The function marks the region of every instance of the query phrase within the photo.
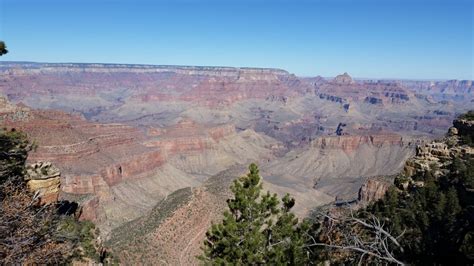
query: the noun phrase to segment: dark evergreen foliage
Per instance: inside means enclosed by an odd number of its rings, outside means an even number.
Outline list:
[[[474,157],[470,154],[463,157],[454,159],[450,166],[448,174],[435,178],[429,172],[423,176],[417,176],[416,179],[424,181],[424,187],[413,187],[409,192],[401,192],[394,188],[389,191],[383,199],[370,206],[367,210],[385,221],[395,236],[404,233],[400,241],[403,248],[397,255],[399,259],[408,263],[428,265],[433,264],[458,264],[465,265],[474,263]]]
[[[97,233],[94,225],[90,222],[82,222],[77,220],[70,211],[62,211],[63,207],[74,205],[70,202],[61,202],[57,204],[42,205],[38,204],[37,199],[28,189],[24,178],[26,161],[28,152],[33,146],[28,141],[26,135],[18,131],[2,129],[0,133],[0,256],[1,264],[52,265],[63,264],[86,257],[98,260],[100,259],[95,240]]]
[[[300,265],[308,263],[308,256],[304,247],[307,242],[306,236],[310,226],[307,222],[299,223],[294,214],[289,212],[296,202],[288,194],[282,198],[282,205],[276,194],[262,193],[262,184],[257,165],[251,164],[247,175],[235,180],[231,188],[235,197],[227,201],[229,211],[225,211],[223,222],[213,225],[207,233],[203,248],[204,254],[198,258],[208,264],[238,264]]]
[[[0,56],[1,56],[8,53],[8,50],[5,48],[7,48],[5,43],[2,41],[0,41]]]

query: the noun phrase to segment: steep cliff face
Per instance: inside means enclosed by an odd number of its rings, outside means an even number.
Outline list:
[[[60,171],[49,162],[36,162],[38,163],[31,164],[26,167],[26,171],[25,180],[27,180],[27,186],[30,191],[34,193],[36,197],[40,198],[40,204],[46,204],[53,203],[57,202],[59,196],[60,190]]]
[[[79,117],[55,111],[31,111],[33,118],[26,122],[7,122],[6,125],[18,128],[28,133],[29,138],[37,142],[38,148],[29,157],[29,161],[53,161],[64,173],[65,184],[63,191],[76,194],[91,193],[98,190],[101,182],[96,179],[101,179],[110,186],[127,179],[146,174],[163,163],[160,153],[146,148],[140,142],[144,137],[139,131],[128,126],[115,124],[103,125],[89,123]],[[77,175],[81,175],[81,181],[76,180]]]
[[[385,178],[370,178],[363,184],[359,191],[358,196],[358,203],[359,207],[361,207],[380,199],[384,197],[389,188],[393,185],[393,180]]]
[[[96,64],[41,64],[37,63],[25,64],[3,63],[0,70],[9,82],[0,84],[0,90],[14,100],[24,100],[33,107],[43,107],[66,106],[54,99],[41,102],[31,100],[34,95],[42,95],[53,94],[58,98],[73,98],[83,103],[82,107],[78,105],[73,107],[71,102],[69,107],[86,112],[94,112],[101,111],[96,108],[110,108],[117,104],[127,96],[143,102],[170,101],[193,101],[209,106],[226,105],[239,100],[257,97],[264,98],[272,93],[288,93],[290,88],[296,88],[293,83],[296,78],[291,76],[288,72],[278,69],[252,68],[168,66]],[[16,84],[30,89],[19,91],[9,84]],[[79,96],[85,96],[91,99],[85,103]],[[86,109],[91,103],[97,107],[92,110]]]
[[[160,129],[152,128],[148,130],[149,140],[144,144],[148,147],[158,147],[169,156],[172,156],[178,154],[184,154],[196,152],[202,152],[207,149],[211,148],[223,138],[236,134],[235,128],[232,124],[226,125],[218,125],[216,126],[199,124],[189,119],[183,119],[174,125],[169,127]]]
[[[327,136],[321,137],[316,139],[311,142],[311,147],[312,147],[326,151],[329,150],[341,150],[346,153],[352,153],[356,151],[360,146],[365,145],[369,145],[377,147],[381,147],[385,144],[390,145],[394,145],[403,146],[404,142],[402,136],[396,134],[390,133],[384,134],[362,135]]]
[[[173,66],[167,65],[161,66],[157,65],[123,64],[65,63],[57,63],[53,64],[45,63],[27,63],[5,62],[0,66],[0,70],[5,74],[16,75],[24,75],[40,73],[43,74],[54,73],[73,72],[81,73],[85,72],[90,73],[111,73],[115,72],[150,73],[177,73],[189,75],[198,75],[224,77],[231,77],[238,78],[243,76],[243,79],[254,77],[260,75],[271,79],[276,76],[281,75],[286,75],[290,74],[286,70],[271,68],[249,68],[245,67],[241,68],[233,67],[216,67],[194,66]]]
[[[164,162],[164,158],[159,150],[150,149],[140,143],[146,138],[140,131],[129,126],[117,124],[99,124],[89,123],[79,116],[67,114],[59,111],[41,111],[33,110],[23,107],[14,106],[2,114],[4,126],[19,129],[27,133],[30,140],[36,142],[37,148],[29,154],[28,161],[34,163],[28,167],[28,185],[32,191],[38,192],[42,202],[47,203],[54,202],[60,197],[66,199],[77,199],[81,197],[86,197],[82,214],[87,218],[94,218],[100,225],[106,221],[103,215],[103,206],[114,199],[113,187],[128,180],[146,178],[154,175],[156,169],[162,166]],[[28,119],[14,119],[13,114],[26,111]],[[53,162],[57,169],[49,163],[35,163],[38,161],[43,161]],[[62,175],[58,175],[61,170]]]
[[[349,136],[351,135],[323,137],[313,140],[310,146],[297,151],[291,151],[284,156],[264,166],[263,171],[267,173],[266,180],[274,184],[297,187],[311,187],[335,199],[356,199],[360,187],[367,177],[397,174],[403,167],[404,161],[412,155],[413,151],[412,142],[394,134],[384,134],[378,135],[374,134],[363,136]]]
[[[404,104],[413,102],[416,104],[416,99],[415,94],[398,82],[385,82],[381,81],[373,82],[368,82],[364,81],[356,82],[346,73],[337,76],[333,81],[315,84],[315,93],[326,99],[338,99],[338,102],[353,102],[351,101],[362,102],[370,105],[389,106],[395,104]]]
[[[474,135],[474,121],[462,118],[454,120],[452,127],[445,138],[422,145],[417,146],[415,156],[406,161],[403,172],[403,177],[399,179],[402,187],[406,188],[411,185],[420,185],[410,178],[416,175],[419,176],[423,176],[428,173],[433,176],[436,177],[446,174],[446,168],[452,163],[455,158],[474,155],[474,149],[471,144],[467,145],[463,145],[467,136],[470,140]]]

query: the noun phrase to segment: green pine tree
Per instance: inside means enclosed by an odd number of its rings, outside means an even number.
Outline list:
[[[8,50],[5,48],[7,48],[5,43],[2,41],[0,41],[0,56],[1,56],[8,53]]]
[[[290,211],[296,202],[287,194],[282,200],[282,205],[276,194],[262,193],[262,184],[257,165],[251,164],[247,175],[235,180],[231,188],[235,197],[227,201],[229,211],[225,211],[223,221],[218,224],[213,224],[207,233],[203,248],[203,255],[198,258],[207,264],[269,264],[273,265],[296,264],[307,264],[307,256],[304,246],[306,242],[305,236],[309,226],[306,222],[298,223],[298,219]]]

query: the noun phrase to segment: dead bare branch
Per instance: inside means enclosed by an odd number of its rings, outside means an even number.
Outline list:
[[[336,217],[326,213],[317,213],[317,216],[324,218],[324,231],[322,235],[323,241],[318,241],[312,236],[308,235],[312,242],[307,247],[317,246],[324,247],[336,250],[353,252],[359,254],[358,265],[364,264],[365,260],[375,259],[400,265],[405,265],[394,256],[394,250],[398,250],[403,251],[398,240],[404,233],[404,232],[395,238],[385,227],[385,223],[375,216],[370,214],[367,218],[356,217],[350,208],[346,211]]]

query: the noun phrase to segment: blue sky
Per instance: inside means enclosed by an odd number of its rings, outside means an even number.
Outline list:
[[[0,39],[7,43],[10,53],[0,59],[13,61],[126,63],[187,65],[209,65],[271,67],[283,68],[298,75],[309,76],[333,76],[346,71],[356,77],[438,79],[474,79],[474,56],[473,47],[474,1],[462,0],[382,0],[351,1],[347,0],[283,1],[243,0],[199,1],[83,0],[0,0]]]

